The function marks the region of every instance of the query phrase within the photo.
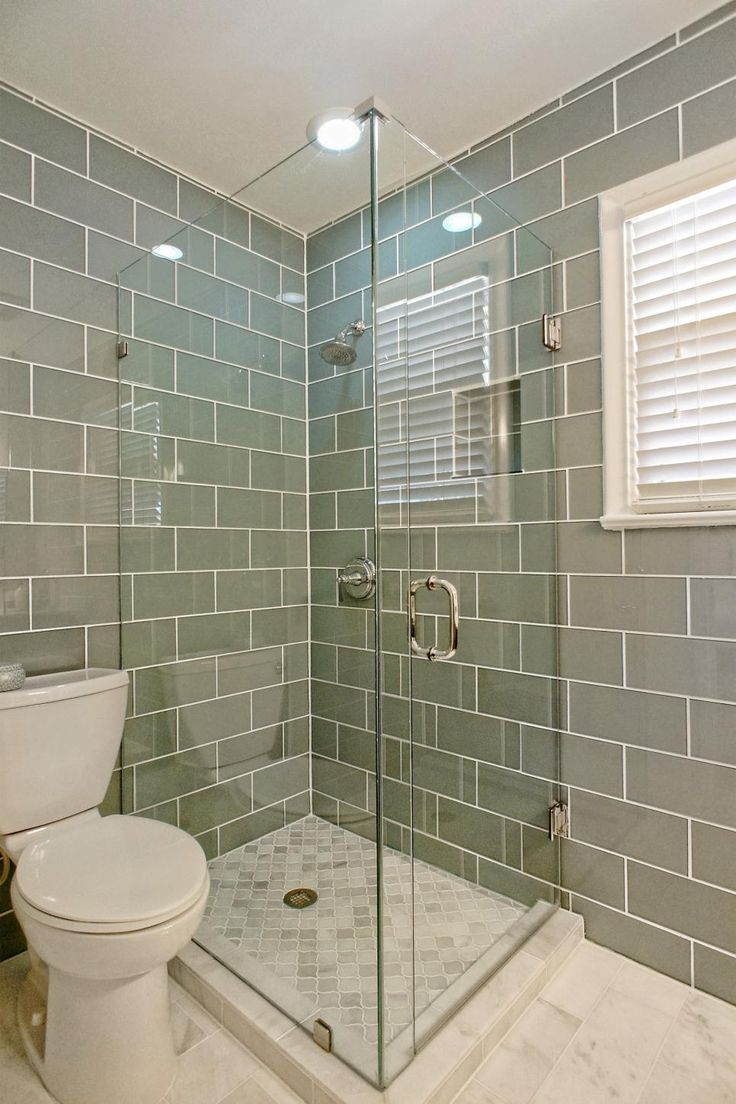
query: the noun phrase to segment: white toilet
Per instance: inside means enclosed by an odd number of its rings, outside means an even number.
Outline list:
[[[201,920],[210,886],[204,853],[193,837],[165,823],[132,816],[101,817],[97,807],[106,793],[121,742],[128,687],[126,671],[90,669],[29,678],[21,690],[0,693],[0,845],[18,865],[11,889],[12,903],[28,942],[32,967],[18,1000],[20,1028],[27,1054],[49,1092],[63,1104],[158,1104],[174,1079],[175,1057],[169,1014],[166,964],[187,944]]]

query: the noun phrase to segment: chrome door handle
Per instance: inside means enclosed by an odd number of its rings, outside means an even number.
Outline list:
[[[412,581],[409,588],[409,602],[410,643],[412,652],[431,661],[451,658],[457,650],[459,630],[459,603],[457,590],[450,582],[434,575]],[[416,594],[422,586],[430,590],[443,589],[449,598],[449,631],[448,646],[444,651],[434,645],[426,649],[422,648],[418,642],[416,634]]]

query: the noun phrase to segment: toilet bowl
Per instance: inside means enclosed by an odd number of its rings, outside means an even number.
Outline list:
[[[11,888],[12,904],[32,951],[32,969],[24,985],[19,1004],[20,1029],[29,1058],[51,1094],[63,1104],[157,1104],[168,1090],[175,1073],[175,1055],[169,1017],[167,963],[187,944],[202,918],[209,886],[205,857],[197,841],[172,826],[143,818],[112,816],[58,829],[23,850]]]

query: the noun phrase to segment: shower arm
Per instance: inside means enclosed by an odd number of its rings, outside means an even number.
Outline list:
[[[336,340],[346,340],[348,335],[362,336],[366,329],[366,323],[362,320],[357,320],[344,327],[336,336]]]

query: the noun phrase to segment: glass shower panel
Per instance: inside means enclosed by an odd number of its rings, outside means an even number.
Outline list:
[[[181,222],[140,207],[138,225],[146,249],[164,245],[170,260],[149,252],[120,272],[120,370],[123,612],[122,655],[134,683],[123,748],[127,810],[175,822],[198,838],[209,858],[212,891],[197,942],[310,1033],[318,1017],[330,1026],[333,1050],[372,1081],[377,1081],[377,869],[375,843],[374,605],[342,594],[336,577],[354,555],[374,556],[370,450],[371,332],[355,338],[356,364],[327,363],[319,348],[347,324],[370,316],[370,241],[364,243],[362,209],[369,204],[368,139],[343,157],[306,146],[224,202],[191,184],[180,195]],[[307,382],[311,382],[312,530],[307,525]],[[312,655],[308,634],[310,589]]]
[[[386,979],[385,1072],[389,1080],[456,1007],[503,962],[544,919],[557,902],[559,843],[548,839],[549,807],[558,799],[557,600],[555,531],[554,386],[552,353],[542,344],[542,315],[553,313],[551,251],[512,215],[520,200],[512,184],[492,198],[484,193],[509,174],[500,149],[482,150],[449,167],[393,121],[379,131],[379,179],[389,194],[378,204],[376,326],[379,547],[384,581],[381,620],[385,875],[385,970],[395,949],[397,966]],[[416,609],[416,634],[412,648],[407,607],[411,588]],[[454,602],[459,608],[456,653],[441,657],[451,646]]]
[[[387,1084],[414,1054],[415,981],[415,884],[413,871],[412,722],[407,675],[403,660],[408,640],[405,597],[410,565],[409,492],[409,454],[405,438],[407,379],[408,364],[404,354],[403,307],[409,283],[399,267],[399,247],[409,207],[420,209],[422,200],[403,183],[426,169],[426,161],[407,164],[407,139],[400,125],[384,119],[375,121],[375,200],[371,219],[376,263],[375,284],[376,374],[373,401],[375,444],[376,509],[379,617],[377,650],[380,662],[379,710],[380,754],[380,783],[378,796],[379,858],[381,865],[381,988],[380,1059],[382,1080]],[[421,276],[412,275],[410,287],[419,289]]]
[[[551,311],[551,267],[547,247],[515,221],[513,184],[499,206],[483,193],[505,177],[496,155],[480,151],[452,170],[400,126],[369,112],[360,144],[341,156],[308,145],[225,201],[183,183],[177,220],[139,204],[137,228],[144,255],[119,272],[122,655],[133,685],[122,753],[125,809],[177,823],[198,838],[208,855],[213,890],[197,941],[310,1034],[321,1019],[337,1054],[375,1084],[386,1085],[444,1018],[516,947],[556,902],[557,845],[545,837],[548,808],[557,797],[554,368],[539,339],[541,314]],[[410,651],[407,598],[414,583],[418,648],[447,647],[449,594],[456,588],[460,611],[457,653],[430,661]],[[365,559],[377,564],[375,597],[350,583]]]

